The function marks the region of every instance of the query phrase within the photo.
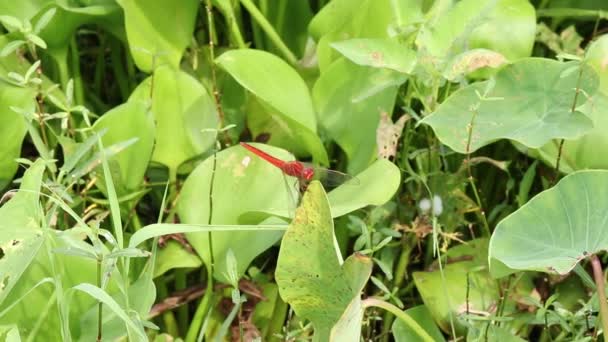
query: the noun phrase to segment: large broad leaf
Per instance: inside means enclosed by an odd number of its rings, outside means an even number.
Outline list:
[[[282,241],[275,275],[281,297],[292,306],[298,316],[310,320],[315,328],[314,341],[351,341],[359,340],[362,311],[359,294],[371,272],[372,263],[365,257],[352,256],[342,265],[335,238],[329,204],[325,193],[320,183],[314,181],[309,187],[295,216]]]
[[[384,159],[380,159],[375,162],[356,176],[359,181],[357,185],[346,184],[337,188],[329,193],[328,196],[331,206],[331,211],[332,217],[338,217],[349,213],[369,205],[381,205],[389,201],[398,189],[400,183],[401,175],[399,168],[389,161]]]
[[[371,68],[356,65],[344,59],[340,59],[332,64],[321,76],[314,85],[313,92],[313,97],[321,125],[328,133],[329,137],[335,140],[346,153],[349,159],[348,171],[355,174],[366,168],[376,157],[376,130],[380,121],[381,112],[390,112],[393,108],[398,86],[405,81],[405,75],[391,70]]]
[[[27,130],[26,120],[23,115],[12,110],[11,107],[21,108],[27,111],[33,111],[34,107],[34,99],[35,95],[33,90],[20,88],[6,84],[0,83],[0,147],[0,181],[0,190],[6,187],[12,179],[17,169],[17,162],[14,160],[20,156],[22,143]]]
[[[125,24],[130,51],[138,67],[143,70],[149,72],[158,65],[167,64],[173,67],[178,67],[185,48],[190,44],[198,11],[199,1],[195,0],[184,0],[180,1],[164,0],[151,2],[144,0],[117,0],[125,13]]]
[[[313,19],[309,27],[309,33],[318,40],[317,56],[322,73],[341,55],[330,46],[334,42],[358,38],[388,38],[400,31],[407,31],[414,28],[409,25],[422,20],[422,4],[418,1],[361,0],[339,0],[329,2]]]
[[[485,48],[496,51],[511,59],[526,57],[530,55],[534,42],[536,26],[536,19],[533,6],[526,0],[465,0],[454,3],[452,7],[446,10],[437,10],[435,16],[423,26],[416,40],[418,46],[432,56],[443,58],[460,53],[469,48]],[[437,7],[443,4],[438,2]]]
[[[246,212],[257,211],[287,210],[291,198],[295,198],[295,193],[289,194],[280,170],[263,160],[254,156],[242,147],[236,146],[222,151],[216,155],[216,167],[214,181],[212,224],[256,224],[260,221],[240,222],[239,217]],[[239,274],[243,274],[252,260],[279,240],[282,235],[281,231],[247,231],[243,232],[212,232],[215,267],[215,277],[224,281],[227,273],[226,262],[226,254],[229,248],[234,252],[237,262]],[[213,172],[213,155],[197,167],[188,177],[182,188],[177,206],[181,222],[195,224],[209,224],[209,206],[211,177]],[[188,233],[186,235],[190,243],[206,263],[210,262],[208,233]],[[265,150],[276,157],[287,160],[291,157],[282,150],[268,146]]]
[[[147,102],[152,93],[152,111],[156,124],[156,137],[152,160],[168,166],[171,172],[175,173],[180,164],[205,152],[215,141],[215,134],[202,131],[206,129],[217,129],[218,119],[215,104],[210,94],[198,81],[186,73],[167,66],[156,68],[154,75],[154,90],[150,91],[151,78],[142,82],[134,92],[128,102],[134,101]]]
[[[608,128],[608,57],[608,35],[603,35],[595,41],[588,47],[585,59],[585,63],[595,69],[599,76],[599,90],[585,105],[584,110],[593,122],[594,128],[578,139],[566,141],[563,146],[560,166],[560,170],[567,172],[592,168],[608,169],[608,159],[604,158],[602,154],[596,151],[608,149],[608,136],[606,132]],[[559,143],[551,142],[536,150],[528,151],[532,155],[538,157],[550,165],[554,165],[557,157]]]
[[[154,125],[153,118],[148,114],[146,106],[142,102],[131,101],[114,108],[102,116],[99,120],[95,122],[94,130],[99,131],[107,129],[102,138],[103,145],[108,146],[129,140],[133,138],[137,138],[136,142],[109,160],[111,168],[115,168],[114,173],[117,177],[113,177],[114,185],[119,196],[126,195],[139,188],[142,182],[149,163],[154,145]]]
[[[395,40],[387,39],[352,39],[333,43],[330,45],[356,64],[370,66],[378,68],[385,68],[394,70],[403,73],[411,73],[415,65],[416,59],[416,53],[412,50]]]
[[[512,269],[521,270],[533,270],[566,274],[582,259],[588,255],[608,249],[608,194],[606,190],[608,183],[608,171],[598,170],[594,171],[579,171],[565,177],[554,187],[539,194],[515,212],[500,222],[493,233],[490,243],[489,258],[492,268],[499,267],[503,264]],[[502,275],[507,272],[498,272]]]
[[[597,73],[591,68],[584,65],[581,73],[575,62],[563,63],[546,59],[530,58],[521,60],[505,67],[498,72],[494,86],[489,81],[473,84],[457,91],[438,107],[436,111],[420,121],[431,126],[440,140],[454,150],[461,153],[472,152],[499,139],[510,139],[530,147],[538,148],[550,140],[559,138],[574,139],[581,136],[592,128],[592,123],[579,106],[587,100],[585,96],[576,96],[578,110],[570,111],[575,100],[577,85],[585,94],[592,95],[596,92],[598,84]],[[469,142],[469,126],[471,131]]]
[[[277,120],[283,120],[284,130],[288,131],[292,137],[292,143],[296,146],[300,146],[310,153],[317,162],[323,164],[328,164],[327,154],[316,132],[316,118],[309,91],[305,83],[295,70],[279,58],[269,53],[257,50],[243,49],[229,51],[223,54],[217,59],[217,63],[239,82],[242,86],[251,92],[259,99],[276,111]]]

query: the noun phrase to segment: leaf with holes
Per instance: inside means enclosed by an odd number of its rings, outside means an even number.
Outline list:
[[[539,194],[518,210],[500,222],[493,233],[490,243],[489,258],[494,276],[501,276],[508,274],[508,270],[493,269],[503,264],[512,269],[519,270],[532,270],[565,274],[572,270],[577,263],[591,253],[596,253],[608,249],[608,192],[608,171],[593,170],[595,171],[579,171],[564,178],[554,187]]]
[[[3,206],[0,209],[0,306],[11,292],[14,286],[34,259],[44,240],[43,232],[40,226],[40,221],[44,218],[39,204],[39,197],[38,192],[41,186],[43,172],[45,168],[43,160],[39,160],[26,171],[19,192]]]
[[[591,96],[596,92],[598,85],[598,76],[592,68],[587,66],[580,66],[577,62],[561,63],[553,60],[537,58],[527,58],[507,66],[498,72],[493,86],[489,81],[472,84],[454,93],[430,115],[424,118],[421,122],[431,126],[441,142],[460,153],[469,153],[500,139],[509,139],[533,148],[538,148],[552,139],[576,139],[591,129],[593,124],[581,107],[587,100],[587,96]],[[576,98],[576,111],[570,111]],[[578,87],[580,93],[576,95]]]
[[[379,125],[376,131],[376,139],[378,151],[378,158],[388,159],[396,155],[398,142],[405,124],[410,118],[408,114],[401,116],[394,124],[386,112],[382,112]]]

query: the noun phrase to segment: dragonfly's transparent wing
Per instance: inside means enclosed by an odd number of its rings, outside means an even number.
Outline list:
[[[293,177],[289,176],[282,174],[284,180],[285,188],[287,195],[287,204],[288,214],[290,218],[295,218],[295,210],[299,202],[299,198],[301,195],[299,189],[299,183],[297,179]]]
[[[323,168],[317,167],[313,167],[314,171],[314,179],[319,181],[326,187],[334,188],[343,185],[359,185],[360,183],[359,179],[351,175],[334,170]]]

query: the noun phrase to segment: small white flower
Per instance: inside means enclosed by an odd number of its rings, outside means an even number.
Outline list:
[[[427,198],[422,198],[424,199],[420,200],[419,205],[420,210],[424,213],[426,213],[430,210],[431,206],[431,201]]]
[[[428,213],[431,209],[432,208],[433,215],[436,216],[440,216],[443,211],[443,205],[442,200],[438,195],[434,195],[433,200],[432,204],[430,199],[426,198],[421,199],[418,205],[420,210],[424,213]]]
[[[442,214],[443,208],[442,200],[438,195],[434,195],[433,200],[433,214],[434,216],[438,216]]]

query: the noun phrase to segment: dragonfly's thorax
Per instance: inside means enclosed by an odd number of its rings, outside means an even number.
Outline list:
[[[314,175],[314,171],[312,168],[304,166],[303,164],[297,161],[291,161],[285,163],[281,168],[283,172],[287,175],[298,178],[302,180],[311,181]]]

